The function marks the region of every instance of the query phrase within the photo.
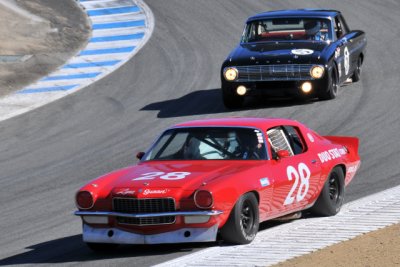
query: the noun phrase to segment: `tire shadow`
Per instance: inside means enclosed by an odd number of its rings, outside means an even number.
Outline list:
[[[222,99],[221,88],[214,89],[202,90],[191,92],[178,98],[152,103],[147,105],[140,109],[141,110],[160,111],[157,115],[158,118],[169,118],[187,116],[213,114],[226,113],[244,110],[253,110],[271,108],[279,108],[312,104],[316,100],[305,100],[281,98],[268,99],[260,97],[250,97],[246,99],[243,108],[234,110],[231,110],[224,107]]]
[[[157,261],[156,257],[161,255],[176,254],[182,255],[205,248],[218,245],[218,242],[196,243],[168,244],[152,245],[120,245],[114,250],[98,253],[91,251],[82,240],[82,235],[76,235],[54,240],[53,240],[27,247],[28,251],[6,258],[0,260],[0,266],[29,264],[60,263],[92,262],[100,260],[114,259],[131,258],[135,260],[140,265],[139,259],[144,262]],[[131,266],[137,266],[135,263]]]

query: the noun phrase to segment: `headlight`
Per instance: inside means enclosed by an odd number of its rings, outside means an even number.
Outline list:
[[[76,203],[78,208],[81,209],[88,209],[92,208],[94,203],[92,194],[90,192],[86,191],[81,191],[77,193],[76,198]]]
[[[324,67],[319,65],[315,65],[311,68],[310,73],[311,77],[315,79],[318,79],[322,77],[324,73]]]
[[[213,197],[211,193],[209,191],[203,190],[199,190],[195,192],[194,196],[194,200],[195,204],[198,208],[205,209],[212,207],[214,200],[213,202]]]
[[[238,70],[236,68],[232,67],[228,67],[224,69],[224,76],[227,81],[233,81],[237,78],[238,74]]]

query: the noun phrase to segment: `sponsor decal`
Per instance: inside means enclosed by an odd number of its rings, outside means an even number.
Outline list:
[[[165,194],[169,192],[171,190],[167,189],[145,189],[142,194],[144,195],[159,194]]]
[[[318,153],[318,156],[321,162],[322,163],[327,162],[334,159],[342,157],[341,156],[341,154],[337,148],[333,149],[332,149]]]
[[[314,51],[310,49],[295,49],[291,50],[291,53],[295,55],[309,55],[313,53]]]
[[[339,77],[343,76],[342,75],[342,70],[341,63],[338,63],[338,69]]]
[[[358,167],[358,165],[352,165],[354,166],[350,166],[347,171],[348,174],[353,173],[355,173],[357,171]]]
[[[269,178],[261,178],[260,181],[261,186],[264,187],[271,185],[270,184]]]
[[[307,133],[307,136],[311,143],[312,142],[313,143],[315,141],[314,138],[311,133]]]
[[[345,148],[342,148],[338,149],[338,150],[341,155],[346,155],[347,153],[347,149]]]
[[[126,188],[115,192],[116,195],[120,195],[124,196],[129,195],[134,195],[135,191],[128,188]]]
[[[335,58],[338,58],[340,56],[341,50],[340,52],[340,47],[337,47],[335,51]]]
[[[264,139],[263,138],[262,133],[258,132],[256,133],[258,140],[258,141],[260,144],[264,143]]]

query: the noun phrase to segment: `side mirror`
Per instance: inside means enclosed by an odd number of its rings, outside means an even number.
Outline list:
[[[278,158],[283,158],[290,157],[290,154],[288,150],[279,150],[277,153]]]
[[[145,154],[145,152],[138,152],[136,156],[137,159],[141,160]]]

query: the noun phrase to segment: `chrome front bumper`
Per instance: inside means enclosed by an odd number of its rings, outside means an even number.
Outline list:
[[[137,234],[125,231],[115,228],[95,228],[85,224],[83,224],[83,242],[100,243],[131,244],[153,244],[174,243],[197,242],[211,242],[216,240],[218,225],[215,225],[209,228],[184,228],[174,231],[157,234],[149,235]]]
[[[219,215],[223,213],[222,211],[183,211],[173,212],[151,213],[135,213],[135,214],[116,212],[108,212],[96,211],[92,212],[88,211],[76,211],[74,214],[78,216],[115,216],[117,217],[136,218],[161,217],[166,216],[214,216]]]
[[[104,225],[106,227],[92,227],[86,223],[88,217],[93,218],[103,218],[114,217],[137,218],[159,217],[166,216],[184,216],[184,222],[189,224],[198,223],[205,223],[209,221],[210,216],[216,216],[222,214],[222,211],[180,211],[174,212],[152,213],[132,214],[128,213],[95,211],[94,212],[86,211],[76,211],[75,215],[83,217],[83,242],[104,243],[129,244],[151,244],[174,243],[197,242],[206,242],[215,241],[218,229],[218,223],[209,228],[183,228],[174,231],[157,234],[146,235],[128,232],[117,228]]]

